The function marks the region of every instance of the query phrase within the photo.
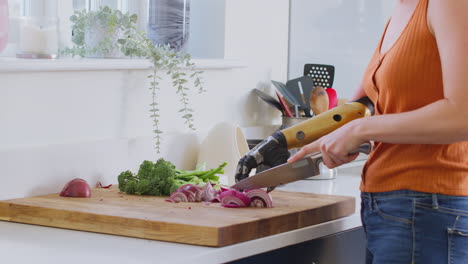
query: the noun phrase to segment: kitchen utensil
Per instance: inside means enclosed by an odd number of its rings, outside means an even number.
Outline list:
[[[294,116],[286,103],[279,93],[276,90],[276,94],[279,101],[284,111],[283,112],[283,116],[292,117]]]
[[[295,115],[293,116],[298,118],[302,116],[300,116],[299,106],[298,105],[294,105]]]
[[[0,51],[1,53],[6,46],[8,41],[8,14],[8,0],[0,0]]]
[[[243,190],[244,189],[268,188],[271,190],[277,186],[296,181],[305,179],[320,174],[320,164],[323,162],[321,153],[315,153],[293,163],[286,163],[261,172],[257,174],[240,181],[231,187],[231,188]],[[364,143],[357,149],[351,152],[350,155],[360,152],[362,153],[369,154],[372,148],[371,143]]]
[[[284,110],[280,102],[271,96],[263,92],[258,89],[254,88],[253,91],[257,96],[258,96],[264,101],[270,105],[281,111],[283,114],[284,116]]]
[[[286,83],[286,87],[296,99],[299,103],[299,105],[304,112],[306,117],[311,117],[309,100],[305,98],[310,98],[311,93],[314,88],[313,78],[309,76],[303,76],[298,78],[290,80]]]
[[[304,67],[304,75],[312,77],[314,85],[315,86],[320,86],[326,88],[332,88],[333,86],[334,77],[335,73],[335,67],[331,65],[319,64],[305,64]]]
[[[280,82],[274,81],[273,80],[271,81],[275,87],[279,92],[291,105],[300,105],[300,103],[294,96],[286,87],[286,85]]]
[[[350,215],[355,212],[355,197],[296,192],[278,191],[271,194],[273,202],[273,208],[224,208],[218,203],[207,204],[201,203],[173,203],[165,201],[168,197],[129,195],[119,192],[118,187],[114,185],[108,189],[100,188],[92,189],[92,198],[75,198],[61,197],[57,194],[52,194],[4,201],[0,201],[0,220],[69,229],[163,241],[207,246],[220,247],[261,238],[326,222]]]
[[[310,105],[314,115],[318,115],[323,112],[327,111],[329,108],[329,98],[327,93],[323,87],[316,87],[312,92],[310,97],[309,99]]]
[[[325,89],[328,95],[329,101],[329,109],[336,107],[338,104],[338,96],[336,90],[332,88],[329,88]]]

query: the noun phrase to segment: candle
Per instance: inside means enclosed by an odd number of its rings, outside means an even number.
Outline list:
[[[5,48],[8,40],[8,1],[6,0],[0,0],[0,53]]]
[[[57,25],[44,26],[35,24],[28,21],[21,26],[20,33],[20,44],[19,46],[20,52],[28,54],[43,54],[52,55],[57,54],[58,50],[58,29]]]

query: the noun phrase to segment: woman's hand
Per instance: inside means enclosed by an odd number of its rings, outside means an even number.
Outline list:
[[[359,154],[348,155],[349,153],[355,150],[363,143],[368,140],[361,138],[358,132],[359,120],[354,120],[338,129],[303,147],[294,155],[288,159],[288,163],[294,162],[309,154],[317,152],[322,152],[323,158],[323,163],[329,168],[333,168],[352,161],[356,159]]]

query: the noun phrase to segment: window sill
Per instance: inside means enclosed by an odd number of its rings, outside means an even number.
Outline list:
[[[92,59],[88,58],[78,59],[67,58],[54,60],[28,59],[21,59],[6,57],[0,57],[0,73],[17,72],[45,72],[82,71],[96,71],[119,70],[146,70],[151,68],[151,63],[145,59]],[[216,59],[193,59],[196,68],[203,70],[217,70],[239,68],[244,68],[248,66],[245,62],[236,60]]]

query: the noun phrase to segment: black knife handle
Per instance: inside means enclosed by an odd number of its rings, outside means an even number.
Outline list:
[[[373,148],[373,143],[371,142],[367,142],[362,144],[355,150],[351,152],[350,151],[350,155],[352,155],[358,153],[363,153],[369,155]]]

